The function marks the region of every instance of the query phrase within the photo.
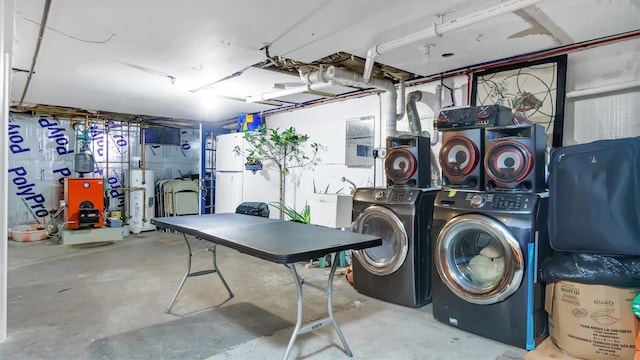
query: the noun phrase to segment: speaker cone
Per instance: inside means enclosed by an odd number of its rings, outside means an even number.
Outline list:
[[[523,180],[528,176],[532,169],[534,164],[534,159],[532,154],[526,146],[518,142],[507,140],[500,141],[488,150],[485,155],[485,171],[488,176],[497,183],[509,185],[507,184],[517,183]]]
[[[460,178],[466,176],[476,168],[479,157],[479,151],[477,147],[472,141],[465,137],[461,136],[452,136],[446,143],[442,145],[439,158],[442,170],[445,175],[452,178]]]
[[[395,183],[401,184],[407,182],[415,173],[417,165],[417,161],[412,153],[406,149],[402,148],[393,148],[387,155],[385,162],[385,171],[388,179],[392,180]]]

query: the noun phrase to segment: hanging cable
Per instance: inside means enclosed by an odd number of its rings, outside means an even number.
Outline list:
[[[46,0],[44,7],[43,13],[38,35],[38,39],[36,45],[32,62],[27,79],[20,101],[18,106],[21,107],[25,98],[35,67],[38,55],[41,45],[47,21],[51,3],[51,0]]]
[[[440,85],[449,91],[450,96],[451,100],[451,104],[450,107],[453,106],[455,106],[454,89],[444,84],[444,77],[445,79],[444,72],[440,78]]]

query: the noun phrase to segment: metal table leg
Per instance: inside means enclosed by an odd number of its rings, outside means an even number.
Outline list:
[[[295,281],[297,289],[297,320],[283,359],[286,360],[291,352],[293,345],[298,335],[322,328],[326,325],[332,324],[343,346],[345,352],[349,357],[353,356],[352,352],[347,343],[345,338],[338,325],[333,313],[332,304],[332,286],[337,264],[337,261],[333,261],[332,266],[326,288],[305,281],[299,277],[294,264],[288,264],[284,265],[291,271]],[[314,322],[303,327],[301,327],[302,320],[303,302],[302,286],[303,284],[324,292],[327,296],[327,303],[328,317]]]
[[[195,255],[192,251],[190,244],[186,236],[186,234],[182,234],[185,242],[187,246],[188,257],[187,258],[187,269],[168,307],[164,313],[170,314],[172,308],[176,301],[178,296],[182,289],[188,277],[192,277],[204,275],[213,273],[217,273],[228,293],[230,298],[234,298],[234,295],[218,268],[217,266],[216,253],[216,244],[211,245],[206,247],[205,251],[211,251],[213,259],[213,269],[191,272],[192,256]]]

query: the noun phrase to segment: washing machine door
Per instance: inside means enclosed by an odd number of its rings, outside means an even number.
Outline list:
[[[434,259],[437,271],[445,285],[455,294],[466,301],[477,304],[493,304],[504,300],[514,293],[521,285],[524,274],[524,258],[519,243],[510,230],[501,222],[488,216],[477,214],[465,214],[450,219],[441,229],[435,241],[434,250]]]
[[[358,233],[374,235],[381,237],[382,243],[380,246],[354,251],[354,254],[364,268],[370,273],[381,276],[392,274],[399,269],[406,259],[408,251],[408,237],[404,226],[396,214],[388,208],[382,206],[372,205],[360,213],[353,226],[353,231]]]

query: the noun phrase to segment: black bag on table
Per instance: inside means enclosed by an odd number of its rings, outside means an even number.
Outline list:
[[[640,256],[640,137],[609,140],[600,140],[585,144],[574,145],[552,149],[549,167],[549,237],[551,245],[556,251],[580,252],[619,256]]]
[[[244,214],[248,215],[259,216],[268,218],[270,212],[267,204],[263,202],[243,202],[237,207],[235,212],[239,214]]]

